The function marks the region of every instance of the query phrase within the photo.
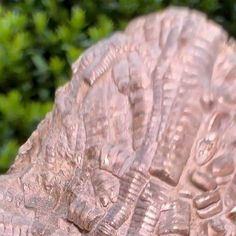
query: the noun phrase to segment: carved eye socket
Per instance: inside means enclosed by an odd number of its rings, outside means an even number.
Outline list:
[[[233,147],[236,147],[236,139],[235,139],[229,144]]]
[[[17,195],[15,199],[16,208],[17,207],[19,207],[22,203],[24,199],[23,200],[23,196],[19,195]]]
[[[219,134],[222,134],[226,129],[230,122],[230,116],[228,113],[224,112],[216,112],[209,121],[208,130],[208,131],[204,138],[202,138],[199,142],[197,146],[197,154],[195,158],[197,163],[200,165],[204,165],[206,163],[211,160],[217,151],[217,149],[219,138]]]
[[[209,123],[208,130],[211,131],[217,132],[218,131],[225,130],[228,124],[229,124],[230,116],[228,113],[224,112],[216,112],[211,119]]]
[[[200,102],[204,110],[205,109],[207,111],[213,110],[212,109],[214,106],[215,102],[213,96],[209,96],[208,94],[204,94],[200,99]]]
[[[142,85],[142,81],[140,79],[139,81],[137,80],[135,81],[131,81],[130,83],[130,87],[131,91],[134,91],[143,87]]]
[[[128,95],[129,91],[130,87],[129,89],[129,83],[125,81],[121,81],[118,86],[120,92],[126,95]]]
[[[231,86],[227,86],[225,89],[226,91],[224,95],[223,96],[225,101],[231,104],[235,104],[236,102],[236,97],[235,92],[236,86],[230,85]]]
[[[214,139],[205,138],[201,140],[197,146],[197,150],[196,161],[199,165],[202,165],[209,161],[213,157],[216,152],[217,148],[217,141],[218,140]]]
[[[85,154],[88,160],[98,160],[100,155],[100,152],[98,147],[94,145],[94,146],[89,147],[85,152]]]
[[[236,95],[235,91],[236,87],[236,67],[234,66],[228,71],[223,74],[220,78],[224,78],[223,79],[219,79],[217,86],[216,85],[215,90],[221,100],[221,101],[225,102],[229,104],[236,104]]]

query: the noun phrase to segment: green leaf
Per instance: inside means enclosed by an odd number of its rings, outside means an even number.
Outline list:
[[[64,42],[70,42],[72,38],[72,34],[69,28],[65,25],[60,25],[57,30],[57,34],[60,40]]]
[[[219,1],[217,0],[202,0],[200,4],[201,8],[205,10],[206,12],[210,13],[210,12],[218,10],[218,9],[220,5],[219,6]]]
[[[20,91],[13,90],[6,95],[0,94],[0,114],[1,112],[3,116],[9,123],[10,124],[14,124],[18,122],[20,120],[24,113],[24,109],[21,103],[21,96],[19,92]]]
[[[47,25],[48,19],[48,17],[45,12],[44,12],[38,11],[40,12],[36,12],[33,17],[33,21],[35,26],[36,31],[39,33],[43,33],[45,30]]]
[[[47,72],[48,71],[48,67],[47,63],[43,57],[39,55],[35,54],[37,55],[33,55],[32,60],[33,62],[40,74],[43,74]]]
[[[64,65],[65,67],[65,62],[63,61],[58,57],[56,56],[54,56],[50,58],[49,67],[52,72],[55,76],[59,76],[62,72],[63,74]]]
[[[4,170],[8,168],[9,166],[13,161],[16,155],[19,145],[15,139],[12,139],[3,146],[0,150],[0,170]]]
[[[82,49],[74,47],[69,47],[67,52],[67,56],[68,60],[70,63],[70,64],[74,62],[80,55],[82,53]]]
[[[127,14],[132,14],[138,9],[139,5],[139,1],[135,0],[119,0],[119,5],[120,3],[121,10]]]
[[[82,9],[78,7],[74,7],[72,10],[72,14],[70,22],[71,26],[74,29],[72,30],[78,31],[82,28],[84,27],[85,23],[85,13]]]
[[[98,20],[98,24],[94,27],[89,28],[88,33],[91,38],[93,41],[97,41],[107,36],[113,31],[113,26],[114,28],[113,22],[107,17],[103,15],[101,15]]]

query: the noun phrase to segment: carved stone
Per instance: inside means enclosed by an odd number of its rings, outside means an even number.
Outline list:
[[[180,8],[169,8],[165,11],[138,18],[131,22],[124,32],[119,32],[88,49],[72,66],[73,73],[72,80],[57,91],[53,109],[39,125],[19,151],[15,162],[5,176],[1,176],[0,185],[0,235],[35,235],[74,236],[84,235],[103,236],[107,235],[132,236],[178,235],[183,236],[236,236],[236,174],[235,170],[236,154],[236,45],[220,27],[198,12]]]

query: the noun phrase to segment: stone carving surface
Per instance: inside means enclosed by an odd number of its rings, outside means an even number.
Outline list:
[[[39,125],[19,151],[15,162],[6,175],[0,177],[0,235],[53,235],[90,236],[122,235],[133,236],[177,235],[184,236],[236,236],[236,174],[235,170],[236,152],[236,45],[220,27],[198,12],[181,8],[169,8],[163,12],[152,14],[136,19],[130,23],[124,32],[119,32],[89,48],[72,66],[73,79],[57,91],[53,109]]]

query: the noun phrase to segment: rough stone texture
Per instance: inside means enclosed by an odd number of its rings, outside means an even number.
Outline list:
[[[103,236],[108,235],[147,236],[151,235],[188,236],[236,236],[236,175],[235,170],[236,132],[236,49],[235,44],[220,27],[207,19],[200,13],[179,8],[170,8],[165,11],[138,18],[131,22],[124,32],[119,32],[88,49],[73,65],[73,79],[57,91],[54,108],[39,125],[25,144],[20,148],[17,158],[6,176],[1,176],[0,185],[0,235],[72,235],[86,235]]]

